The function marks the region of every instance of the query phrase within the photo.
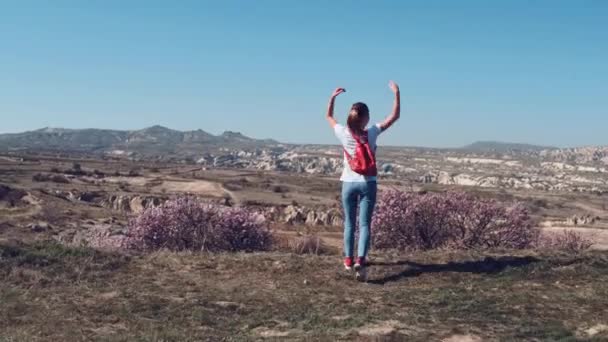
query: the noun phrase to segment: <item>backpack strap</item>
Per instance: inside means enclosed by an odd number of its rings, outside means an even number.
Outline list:
[[[347,127],[347,129],[348,131],[356,142],[356,143],[361,145],[365,145],[365,144],[360,138],[360,137],[355,134]],[[345,148],[343,148],[345,154],[348,160],[351,160],[353,157],[349,154]],[[367,131],[363,131],[363,136],[365,137],[368,144],[369,147],[368,133]]]
[[[350,128],[347,128],[349,132],[355,141],[360,144],[364,144],[363,143],[358,135],[354,134]],[[365,140],[368,141],[368,132],[365,130],[362,135],[363,136],[367,139]]]
[[[344,153],[348,160],[351,160],[352,158],[352,156],[347,152],[345,148],[343,148]]]

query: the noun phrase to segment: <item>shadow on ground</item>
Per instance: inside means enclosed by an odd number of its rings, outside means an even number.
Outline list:
[[[495,274],[500,272],[509,267],[522,267],[542,260],[529,256],[524,257],[508,256],[496,258],[487,257],[482,260],[461,262],[451,262],[444,264],[423,264],[410,261],[380,262],[370,262],[369,266],[383,266],[387,267],[396,266],[407,266],[407,268],[397,273],[390,274],[378,279],[370,279],[368,282],[372,284],[383,285],[390,282],[395,282],[405,278],[418,276],[427,273],[453,272],[483,274]]]

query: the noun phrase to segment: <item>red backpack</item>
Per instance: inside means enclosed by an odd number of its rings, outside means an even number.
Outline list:
[[[377,176],[377,168],[374,153],[371,148],[368,141],[367,132],[363,132],[363,136],[359,137],[351,132],[352,135],[356,142],[356,147],[354,155],[352,156],[344,149],[345,154],[352,170],[357,173],[366,176]]]

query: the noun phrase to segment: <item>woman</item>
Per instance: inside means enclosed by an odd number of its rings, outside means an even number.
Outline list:
[[[368,146],[371,151],[373,167],[375,171],[375,155],[377,137],[400,118],[400,92],[397,84],[390,80],[389,87],[395,95],[392,112],[385,120],[380,123],[367,127],[370,120],[369,110],[366,104],[359,102],[352,105],[347,120],[347,126],[340,125],[334,118],[334,103],[337,96],[345,92],[345,88],[336,88],[331,97],[329,103],[326,117],[336,136],[341,143],[344,150],[344,165],[341,177],[342,185],[342,202],[344,210],[344,267],[349,271],[353,269],[354,246],[357,206],[359,210],[359,226],[360,230],[357,257],[354,264],[357,280],[366,280],[366,257],[369,249],[370,239],[370,227],[376,199],[377,186],[375,172],[367,172],[362,172],[360,168],[354,167],[357,172],[353,170],[353,160],[363,150],[362,146]]]

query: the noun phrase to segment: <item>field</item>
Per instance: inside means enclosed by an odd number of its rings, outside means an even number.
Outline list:
[[[91,228],[123,228],[134,213],[157,200],[188,192],[215,202],[264,208],[296,206],[337,211],[339,184],[333,177],[239,170],[205,169],[196,165],[48,157],[16,159],[11,156],[0,160],[0,238],[0,341],[201,341],[281,340],[440,341],[597,341],[608,340],[608,253],[606,196],[584,193],[469,188],[465,190],[506,201],[516,199],[524,202],[546,230],[575,229],[596,241],[592,250],[577,254],[554,251],[439,251],[412,253],[372,252],[369,282],[360,284],[341,268],[339,251],[341,242],[340,227],[284,223],[280,218],[272,223],[274,234],[288,240],[310,233],[321,237],[327,247],[322,255],[297,255],[281,244],[272,252],[223,254],[157,252],[146,254],[99,250],[80,245]],[[383,188],[393,187],[418,191],[439,191],[456,187],[401,182],[388,179],[382,182]],[[572,216],[594,220],[572,223]]]
[[[2,244],[0,248],[3,285],[0,291],[2,339],[6,341],[95,340],[120,341],[199,341],[276,339],[281,340],[347,340],[424,341],[444,339],[448,341],[536,340],[551,341],[606,340],[608,329],[607,304],[608,259],[606,254],[595,252],[578,255],[497,252],[493,253],[422,253],[414,255],[375,255],[369,282],[359,283],[339,268],[335,256],[298,256],[284,253],[207,255],[163,253],[141,256],[128,256],[104,253],[82,248],[67,248],[52,244]]]

